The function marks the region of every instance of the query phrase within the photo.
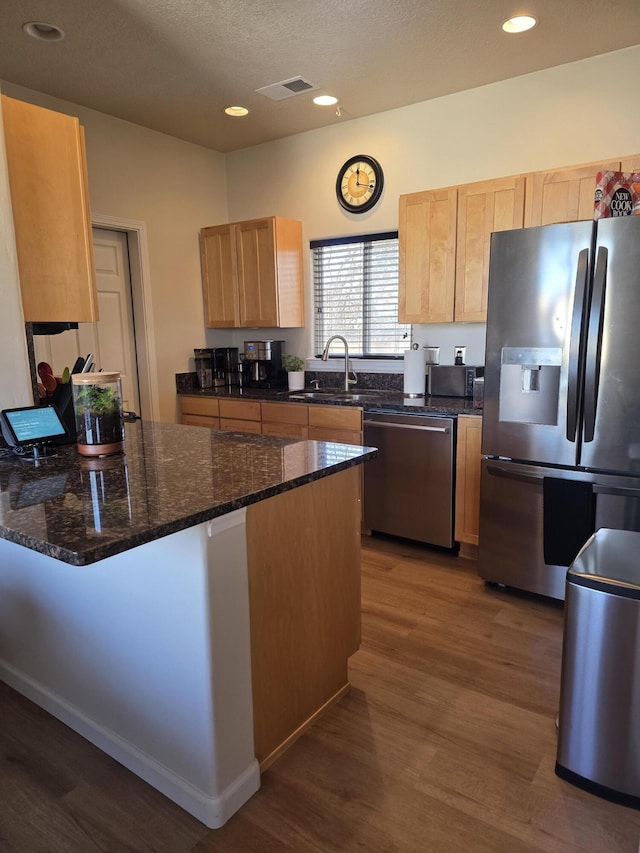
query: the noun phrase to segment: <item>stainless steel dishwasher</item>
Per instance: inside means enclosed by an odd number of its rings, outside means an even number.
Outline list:
[[[365,528],[447,548],[454,547],[454,532],[453,479],[455,422],[454,418],[364,412],[364,445],[378,447],[378,457],[364,465],[364,514],[363,523]]]

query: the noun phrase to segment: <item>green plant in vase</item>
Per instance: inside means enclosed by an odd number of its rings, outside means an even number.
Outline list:
[[[304,371],[305,363],[303,359],[296,355],[282,354],[282,363],[283,369],[287,372],[288,384],[289,390],[300,390],[304,388],[304,383],[305,375]]]
[[[283,369],[287,372],[298,372],[304,370],[305,364],[303,359],[296,355],[282,354],[282,363]]]
[[[76,421],[78,448],[80,452],[86,455],[99,455],[116,452],[123,449],[124,431],[119,377],[115,380],[108,381],[107,375],[99,374],[101,380],[105,376],[104,383],[99,380],[93,383],[74,384],[74,405]]]

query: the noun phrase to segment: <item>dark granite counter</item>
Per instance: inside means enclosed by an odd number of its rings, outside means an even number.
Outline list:
[[[79,456],[74,445],[60,447],[38,463],[13,457],[0,458],[0,537],[73,565],[89,564],[217,517],[361,463],[377,455],[375,449],[338,444],[215,431],[195,427],[140,421],[126,424],[125,453],[102,459],[86,459]]]
[[[401,390],[360,389],[362,394],[370,394],[369,398],[361,401],[337,399],[328,394],[323,394],[316,398],[305,398],[300,395],[314,390],[306,387],[303,392],[253,389],[249,388],[240,389],[236,388],[226,389],[222,388],[200,389],[177,382],[177,395],[185,394],[200,396],[209,396],[221,399],[250,399],[264,401],[301,403],[342,406],[363,408],[364,412],[379,413],[441,415],[450,417],[462,414],[482,416],[482,409],[474,408],[472,399],[456,397],[431,397],[405,398]],[[336,394],[340,394],[340,390],[336,388]]]

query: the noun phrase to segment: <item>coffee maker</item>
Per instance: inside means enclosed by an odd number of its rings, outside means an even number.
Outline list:
[[[244,380],[247,387],[272,389],[277,388],[283,388],[287,386],[287,377],[282,365],[282,355],[284,351],[284,341],[266,340],[268,341],[244,341],[244,363],[245,369]]]
[[[195,369],[198,387],[202,389],[212,388],[223,384],[222,380],[217,377],[215,367],[214,348],[196,348],[194,352]]]
[[[239,383],[239,369],[238,348],[230,347],[224,347],[222,348],[215,348],[215,368],[217,376],[223,379],[225,387],[237,386]]]

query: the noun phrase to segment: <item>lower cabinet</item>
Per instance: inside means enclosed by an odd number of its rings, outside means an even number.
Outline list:
[[[308,406],[304,404],[262,402],[262,433],[266,435],[303,439],[308,439]]]
[[[482,417],[461,415],[458,418],[458,427],[456,453],[456,487],[455,510],[455,539],[463,545],[479,545],[480,476],[481,466],[481,447]],[[464,554],[465,548],[461,547],[461,554]]]
[[[332,441],[357,445],[362,445],[362,408],[357,408],[334,406],[309,405],[309,440]]]
[[[357,408],[283,402],[262,402],[254,400],[224,399],[209,397],[180,395],[181,423],[239,432],[260,433],[273,436],[334,442],[362,445],[362,408]]]
[[[239,432],[261,433],[261,402],[252,400],[221,399],[219,403],[220,409],[220,429]]]
[[[219,401],[211,397],[200,397],[180,396],[181,416],[181,424],[188,425],[202,426],[216,429],[220,429],[219,406]]]

